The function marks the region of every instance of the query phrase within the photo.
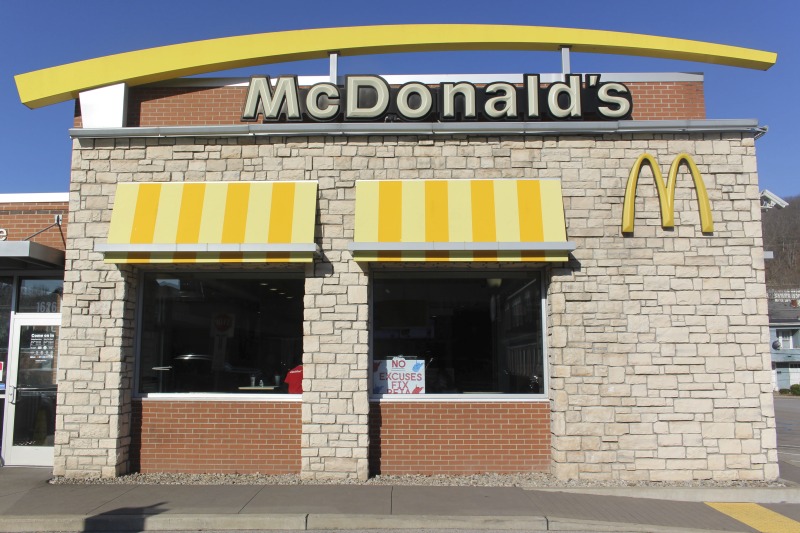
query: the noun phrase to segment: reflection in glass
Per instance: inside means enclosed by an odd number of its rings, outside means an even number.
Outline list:
[[[284,393],[288,391],[284,380],[289,370],[302,363],[302,337],[304,280],[301,275],[277,277],[273,276],[211,273],[207,274],[150,273],[145,275],[139,365],[139,389],[140,393],[171,392]]]
[[[16,446],[53,446],[55,423],[56,379],[58,335],[59,330],[58,326],[20,326],[20,333],[16,399],[15,404],[13,443]]]
[[[465,277],[418,274],[406,275],[397,274],[386,277],[375,277],[373,294],[373,393],[425,394],[438,393],[518,393],[538,394],[545,392],[543,353],[542,302],[540,278],[534,274],[497,274]],[[423,374],[424,386],[403,389],[402,384],[392,383],[386,368],[392,365],[389,361],[399,356],[412,361],[404,364],[416,374]]]
[[[60,313],[61,299],[63,292],[63,280],[59,279],[41,279],[31,278],[21,280],[18,308],[18,312],[23,313]]]

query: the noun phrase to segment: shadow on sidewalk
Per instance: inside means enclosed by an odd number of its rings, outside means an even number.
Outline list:
[[[145,507],[125,507],[88,517],[84,521],[83,531],[88,532],[113,531],[136,532],[142,532],[146,530],[145,523],[149,517],[160,514],[168,510],[162,507],[166,502],[161,502]]]

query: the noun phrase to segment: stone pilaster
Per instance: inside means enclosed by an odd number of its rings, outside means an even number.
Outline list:
[[[368,279],[361,266],[353,262],[346,245],[353,239],[355,174],[349,172],[354,158],[342,156],[342,145],[332,143],[325,146],[322,155],[311,160],[312,165],[318,173],[321,232],[318,236],[323,252],[308,273],[306,283],[304,335],[304,386],[302,416],[302,442],[301,475],[307,479],[343,478],[367,479],[368,475],[368,422],[369,406],[367,385],[368,359]]]
[[[108,195],[109,183],[99,177],[99,169],[108,169],[115,140],[74,142],[70,203],[71,222],[68,230],[59,363],[54,462],[54,475],[84,478],[116,476],[128,472],[131,437],[131,400],[133,377],[133,343],[136,279],[130,267],[121,269],[104,263],[102,254],[93,251],[97,238],[105,238],[113,197]]]

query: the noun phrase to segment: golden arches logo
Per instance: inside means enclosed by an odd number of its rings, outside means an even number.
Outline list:
[[[674,228],[675,191],[678,172],[681,164],[685,164],[689,170],[693,180],[696,192],[702,232],[707,233],[713,232],[713,223],[710,202],[702,177],[692,157],[686,153],[681,153],[675,157],[670,167],[666,185],[658,163],[652,155],[646,153],[641,155],[631,169],[627,183],[623,206],[622,221],[622,233],[630,233],[634,232],[635,206],[635,201],[638,179],[643,165],[648,165],[652,172],[660,205],[662,228]]]

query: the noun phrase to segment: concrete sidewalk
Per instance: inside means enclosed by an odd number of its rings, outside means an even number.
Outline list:
[[[749,532],[758,531],[702,503],[728,501],[760,503],[790,519],[800,521],[800,489],[654,489],[526,490],[518,488],[328,485],[274,486],[49,485],[49,469],[11,468],[0,468],[0,531],[119,531],[242,530],[439,529],[554,531],[672,532],[709,531]]]

